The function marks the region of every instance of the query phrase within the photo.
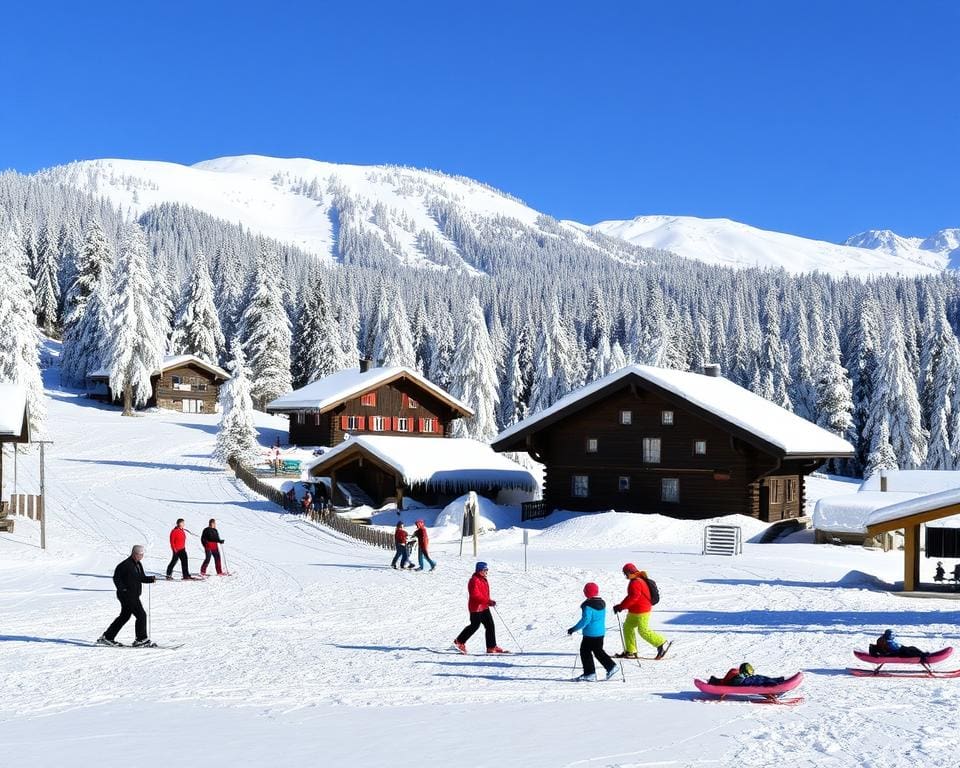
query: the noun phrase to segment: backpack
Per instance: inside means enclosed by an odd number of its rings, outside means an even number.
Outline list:
[[[648,577],[643,577],[649,592],[651,605],[655,605],[659,603],[660,599],[660,594],[656,582],[652,579]]]

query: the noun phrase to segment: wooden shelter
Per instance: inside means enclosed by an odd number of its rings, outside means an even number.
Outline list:
[[[6,383],[0,383],[0,490],[3,486],[3,447],[8,443],[15,444],[30,443],[29,411],[25,389],[22,385]]]
[[[194,355],[167,356],[158,369],[154,371],[151,377],[152,394],[146,405],[150,407],[155,407],[189,413],[214,413],[218,408],[219,388],[230,376],[225,370]],[[109,371],[101,369],[88,374],[87,396],[109,402],[117,399],[109,388]]]
[[[921,525],[940,520],[960,514],[960,488],[922,496],[875,510],[867,520],[866,535],[871,537],[898,530],[904,530],[904,569],[903,592],[921,592],[920,565]]]

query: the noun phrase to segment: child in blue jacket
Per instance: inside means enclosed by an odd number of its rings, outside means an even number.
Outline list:
[[[583,593],[587,599],[581,605],[582,616],[579,622],[568,630],[568,635],[581,630],[583,635],[580,650],[580,655],[583,667],[583,674],[575,679],[579,681],[597,681],[594,659],[594,655],[606,670],[606,680],[612,678],[620,668],[603,649],[605,631],[606,609],[605,602],[599,596],[599,586],[591,582],[584,586]]]

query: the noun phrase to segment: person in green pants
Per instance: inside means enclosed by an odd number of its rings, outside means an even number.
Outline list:
[[[649,623],[652,607],[651,594],[646,579],[646,574],[631,563],[626,563],[622,570],[629,583],[626,598],[612,608],[616,614],[625,609],[629,612],[623,626],[624,636],[624,653],[618,653],[615,657],[637,659],[637,647],[636,634],[652,646],[657,648],[656,659],[661,659],[665,656],[670,645],[664,637],[650,628]]]

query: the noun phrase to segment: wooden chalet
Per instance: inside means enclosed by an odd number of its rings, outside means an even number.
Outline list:
[[[151,376],[152,394],[146,406],[191,413],[212,413],[218,410],[219,387],[231,376],[225,370],[194,355],[167,356],[160,367]],[[109,370],[101,369],[87,375],[87,394],[90,398],[111,402],[122,398],[122,393],[113,394],[109,387]]]
[[[361,361],[360,367],[337,372],[271,401],[266,407],[266,412],[289,415],[289,444],[305,446],[337,446],[349,435],[388,435],[414,437],[443,437],[448,435],[453,419],[473,417],[473,410],[411,369],[403,367],[369,367],[369,361]]]
[[[0,494],[3,487],[3,449],[6,443],[17,444],[30,442],[29,413],[25,389],[22,385],[9,383],[0,383]]]
[[[342,442],[305,467],[305,479],[316,482],[319,477],[329,478],[334,504],[353,506],[364,503],[380,506],[389,499],[395,500],[398,509],[402,509],[404,497],[414,496],[418,501],[433,505],[442,504],[470,490],[495,498],[499,491],[509,489],[525,491],[532,495],[536,488],[536,481],[529,471],[507,458],[496,453],[486,444],[471,439],[455,438],[369,435],[357,435]]]
[[[563,398],[552,406],[503,431],[492,444],[496,451],[525,451],[545,466],[542,514],[557,509],[589,511],[608,510],[658,513],[677,518],[700,519],[737,513],[769,521],[800,516],[804,508],[804,477],[829,458],[853,456],[853,447],[843,439],[721,377],[717,366],[708,366],[703,374],[636,365],[626,367]]]

